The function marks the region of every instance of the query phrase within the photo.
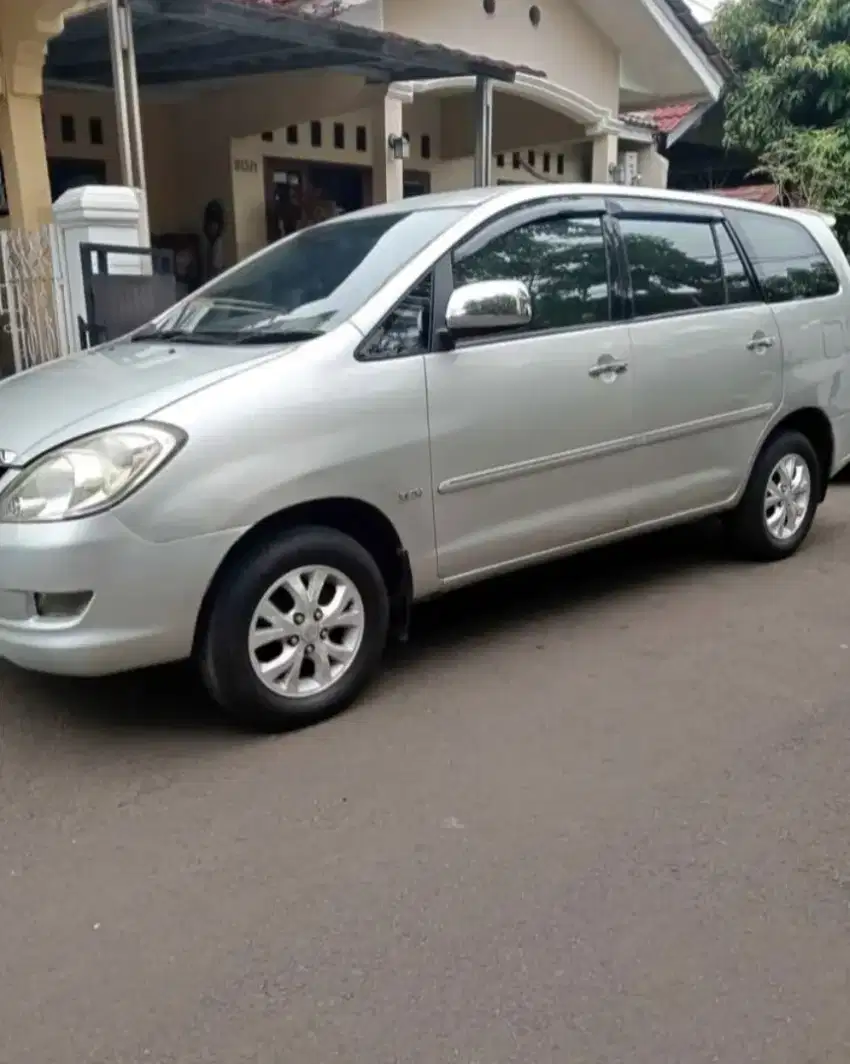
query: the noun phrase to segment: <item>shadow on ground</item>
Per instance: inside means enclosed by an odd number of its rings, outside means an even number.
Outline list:
[[[535,620],[581,608],[587,601],[605,600],[627,588],[653,583],[692,567],[725,568],[736,563],[728,557],[716,522],[707,522],[640,538],[550,564],[529,569],[455,592],[416,609],[409,643],[389,650],[385,683],[397,682],[413,664],[421,666],[451,647],[455,652],[467,642]],[[175,665],[96,680],[83,680],[38,676],[0,664],[0,719],[7,709],[41,717],[41,725],[59,723],[66,728],[181,732],[193,731],[210,736],[232,730],[209,699],[189,665]]]

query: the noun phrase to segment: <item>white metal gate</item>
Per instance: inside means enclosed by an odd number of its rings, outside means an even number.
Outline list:
[[[67,309],[68,289],[56,226],[49,225],[34,231],[15,229],[0,231],[0,326],[7,338],[2,345],[11,353],[13,368],[17,372],[66,355],[70,348],[67,333]]]

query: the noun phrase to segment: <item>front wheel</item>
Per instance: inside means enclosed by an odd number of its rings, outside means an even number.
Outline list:
[[[786,431],[779,434],[767,443],[755,462],[747,487],[739,504],[727,519],[727,526],[736,544],[749,556],[757,560],[772,561],[788,557],[797,551],[809,533],[821,495],[822,473],[816,452],[807,437],[797,431]]]
[[[371,555],[357,541],[332,529],[304,528],[257,547],[226,572],[216,594],[206,628],[199,643],[198,664],[208,690],[223,709],[238,721],[263,730],[288,730],[307,726],[336,715],[350,705],[375,673],[386,645],[389,620],[388,594],[380,570]]]

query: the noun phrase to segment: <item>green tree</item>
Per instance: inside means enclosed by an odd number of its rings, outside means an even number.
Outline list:
[[[759,158],[762,172],[788,194],[814,208],[835,213],[846,232],[850,216],[850,3],[846,0],[725,0],[716,14],[712,29],[718,44],[737,73],[727,92],[725,136],[727,145],[753,153]]]

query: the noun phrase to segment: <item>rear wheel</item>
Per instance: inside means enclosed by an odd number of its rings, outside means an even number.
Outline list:
[[[386,645],[390,606],[384,580],[372,556],[353,539],[332,529],[305,528],[258,547],[229,569],[219,587],[199,646],[198,661],[206,687],[225,711],[240,722],[266,730],[286,730],[308,726],[335,715],[350,705],[375,673]]]
[[[755,463],[745,492],[738,506],[727,518],[727,526],[737,546],[748,556],[763,561],[780,560],[795,553],[808,535],[821,497],[822,475],[817,454],[807,437],[796,431],[787,431],[779,434],[767,443]]]

